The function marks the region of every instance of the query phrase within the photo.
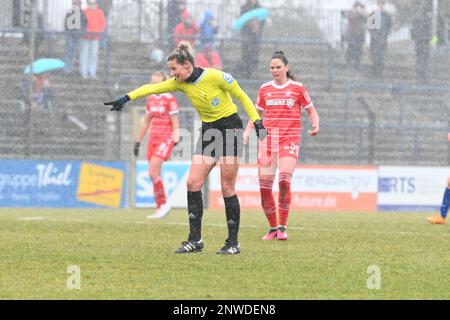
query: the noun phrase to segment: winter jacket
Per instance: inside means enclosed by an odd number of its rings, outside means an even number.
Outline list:
[[[99,8],[91,9],[93,8],[88,8],[83,11],[86,17],[87,21],[86,33],[83,38],[87,40],[100,40],[102,37],[102,33],[105,31],[106,23],[104,12]]]

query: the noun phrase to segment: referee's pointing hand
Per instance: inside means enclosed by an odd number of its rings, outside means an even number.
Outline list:
[[[122,111],[122,110],[124,107],[125,103],[127,103],[130,99],[127,95],[119,97],[117,100],[111,102],[107,102],[103,104],[106,106],[111,106],[113,107],[109,110],[112,111]]]

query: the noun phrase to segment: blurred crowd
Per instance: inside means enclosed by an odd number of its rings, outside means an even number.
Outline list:
[[[346,22],[342,29],[342,39],[346,63],[349,68],[366,74],[375,79],[383,77],[386,57],[388,53],[388,38],[392,35],[394,23],[392,13],[386,8],[391,4],[384,0],[377,0],[375,10],[368,9],[364,1],[355,1],[351,9],[342,12],[341,20]],[[109,15],[113,6],[113,0],[86,0],[84,7],[81,0],[72,0],[72,6],[64,18],[65,53],[63,58],[65,75],[84,81],[96,80],[100,49],[108,47],[108,27]],[[224,27],[215,12],[207,8],[199,15],[195,16],[189,11],[186,0],[167,0],[167,25],[162,36],[162,46],[153,48],[150,59],[164,66],[164,55],[173,50],[180,41],[188,41],[196,52],[195,62],[198,67],[222,69],[230,69],[230,66],[225,66],[219,44],[219,33]],[[232,71],[238,76],[251,79],[258,68],[261,39],[265,28],[265,20],[248,14],[262,8],[258,0],[247,0],[242,2],[239,15],[235,17],[236,21],[240,19],[244,22],[237,30],[240,34],[241,52],[239,67]],[[411,38],[414,42],[415,64],[416,77],[419,82],[426,83],[430,80],[429,70],[431,46],[442,44],[443,19],[439,15],[437,23],[437,34],[433,35],[432,28],[433,16],[429,1],[418,2],[417,10],[411,25]],[[36,75],[36,91],[41,92],[40,88],[46,88],[45,92],[50,92],[50,80],[48,75]],[[44,33],[37,33],[35,44],[36,57],[43,56],[39,52],[39,46],[43,41]],[[367,44],[370,61],[368,67],[362,62]],[[35,101],[46,101],[52,94],[39,94]],[[43,29],[43,18],[38,16],[38,29]],[[29,34],[25,33],[24,41],[29,41]]]
[[[188,41],[197,53],[196,56],[196,66],[206,68],[210,67],[218,69],[223,69],[222,57],[216,48],[216,37],[219,31],[219,22],[213,11],[207,9],[203,14],[203,18],[198,26],[195,20],[187,8],[186,0],[169,0],[168,5],[167,18],[168,24],[166,32],[167,36],[166,51],[169,52],[181,41]],[[259,61],[259,46],[265,22],[253,17],[246,22],[241,29],[242,41],[242,68],[240,71],[248,77],[251,77]],[[258,0],[247,0],[240,9],[240,17],[249,12],[256,9],[261,8]]]

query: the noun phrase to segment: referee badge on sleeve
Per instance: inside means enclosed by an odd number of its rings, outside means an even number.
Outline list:
[[[231,85],[233,83],[234,79],[231,75],[227,73],[223,73],[223,77],[226,82]]]

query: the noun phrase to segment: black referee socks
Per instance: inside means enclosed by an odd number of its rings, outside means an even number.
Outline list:
[[[240,206],[238,197],[235,195],[228,198],[224,198],[224,199],[228,229],[228,239],[231,244],[237,245],[238,241],[238,236],[240,220]]]
[[[201,241],[201,228],[203,212],[203,208],[202,191],[196,192],[188,192],[188,208],[190,231],[188,241]],[[224,198],[228,231],[228,239],[231,244],[238,244],[238,236],[240,221],[240,204],[237,195],[228,198]]]
[[[188,210],[190,230],[188,241],[201,241],[201,228],[203,212],[203,208],[202,191],[197,192],[188,192],[187,194],[188,206]]]

